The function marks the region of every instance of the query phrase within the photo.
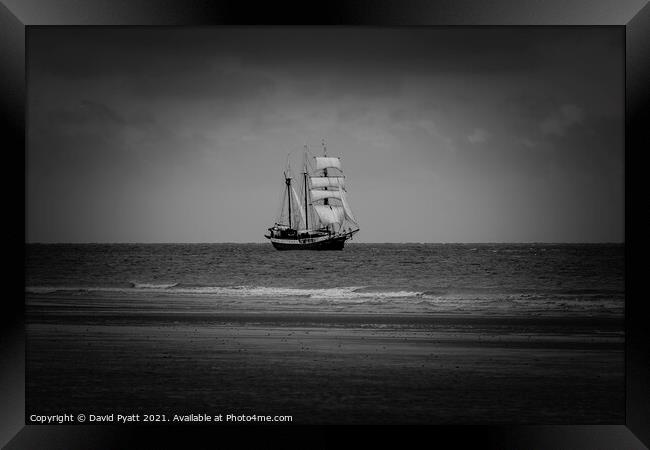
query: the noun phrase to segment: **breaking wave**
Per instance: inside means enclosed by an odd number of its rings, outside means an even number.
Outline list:
[[[148,283],[142,283],[132,282],[131,284],[133,288],[144,289],[166,289],[177,286],[179,284],[177,283],[160,284]]]
[[[401,290],[369,290],[364,286],[360,286],[325,288],[298,288],[255,286],[188,286],[175,283],[158,284],[154,283],[140,283],[132,282],[130,287],[77,287],[55,286],[42,286],[26,287],[26,293],[43,294],[74,292],[97,292],[133,294],[142,293],[156,293],[182,295],[201,295],[221,297],[269,297],[273,298],[294,297],[300,297],[318,299],[360,299],[369,298],[376,299],[405,298],[418,297],[422,296],[424,292]]]
[[[109,286],[82,287],[60,286],[40,286],[26,287],[26,293],[42,296],[44,302],[48,298],[54,300],[62,297],[64,301],[107,299],[111,300],[121,298],[130,304],[137,305],[142,301],[147,303],[160,301],[161,307],[170,308],[178,307],[187,308],[189,304],[184,300],[193,299],[198,307],[221,308],[243,308],[247,310],[266,309],[279,310],[283,308],[311,310],[320,308],[326,311],[337,311],[341,308],[356,308],[355,311],[372,312],[382,311],[403,312],[489,313],[546,315],[587,314],[622,314],[624,302],[619,296],[604,298],[600,296],[582,295],[510,294],[453,292],[443,289],[421,291],[384,287],[353,286],[326,288],[273,287],[265,286],[197,286],[172,283],[125,283],[123,287]]]

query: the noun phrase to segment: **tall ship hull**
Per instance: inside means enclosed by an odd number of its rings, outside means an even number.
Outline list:
[[[324,156],[313,156],[313,165],[308,155],[309,151],[305,145],[304,169],[298,182],[295,182],[288,164],[284,174],[285,188],[279,214],[274,225],[265,236],[277,250],[343,250],[346,241],[352,238],[359,228],[350,208],[340,158],[326,156],[326,149],[323,142]],[[300,193],[294,188],[298,185]]]
[[[351,239],[353,234],[357,231],[341,233],[339,233],[327,236],[315,237],[307,237],[299,239],[291,239],[269,238],[274,248],[278,250],[343,250],[346,240]]]
[[[324,240],[310,242],[306,242],[301,240],[293,240],[271,239],[271,242],[274,248],[278,250],[343,250],[347,237],[332,237]]]

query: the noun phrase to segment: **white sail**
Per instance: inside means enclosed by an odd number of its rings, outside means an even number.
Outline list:
[[[302,224],[305,224],[305,216],[301,201],[293,186],[291,186],[291,190],[293,195],[294,203],[293,207],[298,209],[302,220]],[[297,224],[294,228],[298,228]]]
[[[312,201],[316,201],[321,200],[327,198],[334,198],[341,199],[341,191],[337,190],[315,190],[311,189],[310,192]]]
[[[340,170],[341,166],[340,159],[337,157],[315,157],[316,163],[316,170],[319,170],[329,168],[336,168]]]
[[[355,223],[357,223],[356,220],[353,215],[351,209],[347,200],[345,191],[341,190],[340,193],[340,197],[344,210],[346,217],[350,220]]]
[[[310,177],[311,186],[312,188],[335,187],[343,188],[345,185],[345,178],[341,176],[337,177]]]
[[[318,215],[322,223],[326,225],[333,224],[339,224],[344,221],[345,212],[342,206],[328,205],[320,205],[316,204],[318,205],[313,205],[314,209]]]

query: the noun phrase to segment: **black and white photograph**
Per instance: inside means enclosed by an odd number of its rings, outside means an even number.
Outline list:
[[[343,26],[101,27],[41,27],[30,27],[26,35],[25,265],[26,377],[26,423],[265,424],[283,426],[306,424],[530,425],[624,423],[625,413],[625,31],[619,26],[347,27]]]

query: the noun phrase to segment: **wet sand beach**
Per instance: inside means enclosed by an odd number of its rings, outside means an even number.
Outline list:
[[[280,311],[270,312],[222,311],[195,313],[189,310],[82,308],[45,307],[38,295],[27,298],[27,412],[42,414],[70,413],[103,414],[226,414],[293,415],[293,423],[415,423],[438,424],[546,423],[610,423],[623,421],[624,385],[623,319],[613,318],[514,317],[459,314],[378,314]]]

